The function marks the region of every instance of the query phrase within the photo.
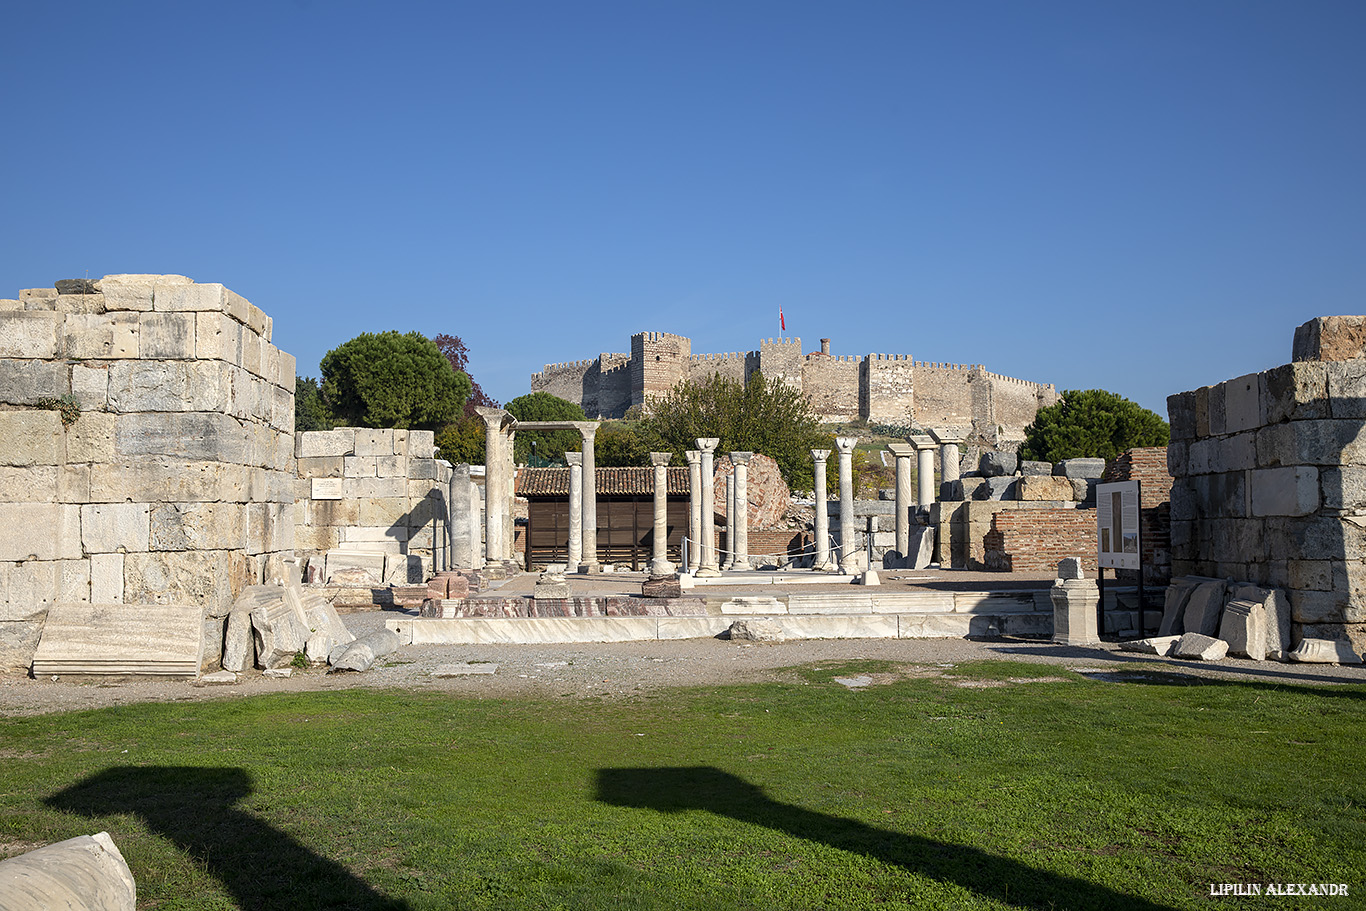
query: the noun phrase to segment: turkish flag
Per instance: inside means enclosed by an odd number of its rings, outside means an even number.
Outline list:
[[[782,309],[780,308],[779,314],[780,318],[780,330],[785,330],[785,322]]]

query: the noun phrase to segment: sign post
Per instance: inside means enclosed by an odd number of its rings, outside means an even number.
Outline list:
[[[1104,568],[1136,570],[1138,574],[1138,629],[1140,637],[1144,635],[1144,594],[1142,576],[1142,554],[1140,508],[1140,481],[1132,480],[1097,485],[1097,527],[1098,581],[1101,593],[1098,621],[1103,632],[1104,592]]]

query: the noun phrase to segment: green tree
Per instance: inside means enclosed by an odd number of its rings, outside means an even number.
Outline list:
[[[323,401],[319,383],[316,378],[296,376],[295,405],[295,432],[325,430],[333,429],[334,423]]]
[[[478,416],[471,417],[465,416],[449,424],[436,434],[435,443],[439,451],[437,456],[454,464],[466,463],[473,465],[483,465],[485,461],[485,437],[486,431],[484,421]]]
[[[519,421],[551,421],[555,422],[588,420],[581,406],[545,392],[535,392],[515,398],[507,403],[506,410]],[[518,431],[514,444],[514,458],[519,463],[526,462],[532,451],[532,442],[536,443],[535,452],[539,458],[562,462],[565,452],[572,452],[581,450],[581,435],[575,430],[553,431]]]
[[[650,450],[634,426],[628,423],[614,423],[602,423],[595,437],[595,465],[602,467],[617,467],[650,466]]]
[[[467,375],[455,371],[435,344],[419,333],[389,331],[376,334],[364,333],[328,352],[320,364],[323,400],[339,424],[354,426],[436,430],[459,415],[472,390]]]
[[[1170,427],[1159,415],[1117,394],[1103,390],[1066,390],[1058,403],[1039,410],[1034,420],[1025,430],[1025,442],[1021,450],[1021,458],[1052,462],[1081,457],[1113,459],[1125,450],[1136,447],[1163,446],[1169,442]]]
[[[775,459],[786,482],[794,489],[810,490],[813,484],[811,448],[833,448],[830,436],[822,431],[802,393],[782,381],[769,380],[756,370],[745,383],[716,374],[699,382],[680,383],[667,396],[651,399],[648,416],[639,425],[643,437],[652,451],[672,451],[682,464],[684,450],[695,449],[697,437],[719,437],[718,452],[754,450]]]

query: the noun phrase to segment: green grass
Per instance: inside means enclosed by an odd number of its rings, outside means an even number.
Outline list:
[[[797,669],[792,683],[656,692],[628,700],[471,700],[425,693],[361,690],[117,708],[0,722],[0,846],[40,843],[107,829],[134,868],[142,907],[164,909],[277,908],[542,909],[938,908],[1121,909],[1263,907],[1269,900],[1210,898],[1209,883],[1346,882],[1355,894],[1347,899],[1279,898],[1273,907],[1359,907],[1366,892],[1366,687],[1306,687],[1135,675],[1129,682],[1091,681],[1060,669],[998,662],[947,669],[955,679],[902,679],[851,692],[831,678],[865,672],[885,681],[897,668],[871,661]]]

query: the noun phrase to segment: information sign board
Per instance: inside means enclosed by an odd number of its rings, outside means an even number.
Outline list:
[[[1140,522],[1139,517],[1140,481],[1132,481],[1097,484],[1098,565],[1102,568],[1128,569],[1137,570],[1141,568]]]

